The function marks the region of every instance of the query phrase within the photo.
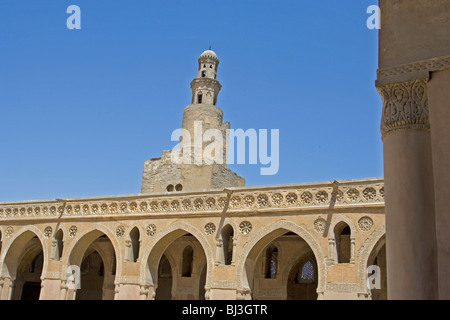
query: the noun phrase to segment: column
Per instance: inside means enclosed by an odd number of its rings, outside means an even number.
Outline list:
[[[351,242],[350,255],[350,263],[354,263],[355,261],[355,244],[356,240],[355,238],[351,238]]]
[[[378,83],[377,88],[383,100],[383,110],[381,128],[384,150],[385,195],[386,216],[386,242],[388,289],[388,299],[437,299],[435,219],[433,173],[431,150],[427,79],[418,79],[404,82],[382,84]]]

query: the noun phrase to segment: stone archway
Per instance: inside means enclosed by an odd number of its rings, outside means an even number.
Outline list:
[[[12,239],[9,246],[4,248],[2,255],[2,259],[3,263],[1,271],[1,276],[3,283],[1,295],[2,299],[21,300],[39,300],[41,291],[41,277],[45,272],[47,265],[47,248],[43,245],[42,238],[39,231],[35,228],[28,228],[25,231],[17,233],[16,237]]]
[[[378,240],[369,256],[367,263],[367,268],[370,268],[370,276],[374,278],[369,280],[370,288],[371,300],[387,300],[387,276],[386,253],[386,237],[384,236]]]
[[[147,299],[156,299],[156,289],[158,285],[158,272],[161,259],[167,250],[171,250],[177,254],[180,259],[171,262],[172,269],[181,270],[181,265],[175,268],[174,263],[181,263],[181,257],[183,249],[189,244],[194,247],[194,272],[191,280],[181,278],[181,271],[177,272],[177,278],[172,281],[177,285],[176,289],[172,290],[173,294],[179,296],[171,298],[184,299],[208,299],[210,283],[210,279],[214,261],[212,251],[209,243],[201,232],[197,229],[183,222],[177,222],[162,231],[156,238],[150,250],[143,255],[148,257],[145,263],[141,264],[142,273],[145,274],[146,285],[149,289]],[[182,242],[177,249],[175,243],[177,240]],[[195,286],[194,292],[187,286]],[[204,292],[204,298],[198,296]],[[206,273],[201,271],[206,267]]]
[[[386,232],[385,225],[382,225],[371,234],[366,240],[358,252],[358,279],[359,287],[358,291],[361,298],[371,298],[371,294],[370,290],[367,285],[368,273],[367,267],[374,262],[374,258],[380,251],[385,244],[385,236]]]
[[[81,288],[75,290],[72,288],[68,288],[67,297],[68,300],[74,299],[81,300],[114,300],[114,281],[120,265],[117,263],[120,257],[117,253],[116,247],[112,240],[112,237],[99,230],[93,230],[82,236],[73,246],[68,254],[66,268],[70,266],[75,266],[79,268],[80,274]]]
[[[319,295],[324,291],[326,269],[325,260],[321,249],[319,245],[312,235],[302,227],[289,221],[281,220],[270,225],[259,231],[244,247],[241,254],[241,258],[237,266],[238,295],[238,299],[251,299],[251,294],[253,285],[251,280],[254,278],[255,268],[257,261],[264,249],[268,247],[273,241],[287,233],[291,233],[301,238],[310,250],[312,254],[317,262],[317,291]],[[282,293],[282,298],[286,299],[286,294]]]

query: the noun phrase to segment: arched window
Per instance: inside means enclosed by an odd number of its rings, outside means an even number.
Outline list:
[[[308,283],[315,283],[316,276],[315,267],[314,263],[310,260],[307,260],[299,269],[297,273],[295,281],[297,284]]]
[[[265,272],[265,278],[268,279],[275,279],[278,271],[278,250],[276,246],[272,245],[266,251]]]
[[[202,102],[203,98],[202,100],[203,96],[200,92],[200,94],[198,94],[197,98],[197,102],[198,104],[202,104]]]
[[[233,245],[234,231],[231,225],[227,225],[222,228],[221,236],[222,240],[222,244],[224,261],[223,261],[225,265],[231,265],[233,261]]]
[[[129,261],[132,262],[137,262],[139,255],[140,243],[139,241],[140,235],[139,231],[136,226],[135,229],[134,227],[130,232],[130,236],[131,246],[129,254]]]
[[[337,258],[337,263],[349,263],[351,255],[351,238],[350,240],[351,232],[350,227],[344,222],[340,222],[342,223],[337,224],[334,230]]]
[[[182,268],[182,277],[191,277],[192,272],[193,268],[193,250],[191,246],[188,246],[184,249],[183,253]]]
[[[56,247],[55,250],[54,255],[54,259],[58,261],[61,259],[63,252],[63,232],[60,228],[56,233],[54,239]]]

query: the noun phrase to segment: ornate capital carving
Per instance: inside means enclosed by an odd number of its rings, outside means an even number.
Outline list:
[[[383,100],[383,107],[381,127],[381,131],[384,140],[386,135],[396,130],[403,129],[430,129],[427,87],[428,79],[420,79],[411,81],[384,85],[377,88]]]

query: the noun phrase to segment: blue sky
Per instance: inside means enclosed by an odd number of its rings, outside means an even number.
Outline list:
[[[191,101],[190,81],[196,76],[198,56],[211,45],[221,60],[218,75],[222,88],[218,102],[233,129],[280,129],[280,170],[275,176],[260,176],[260,165],[233,165],[229,167],[245,178],[248,186],[383,177],[382,144],[379,128],[381,116],[381,100],[375,88],[378,44],[378,31],[366,28],[367,6],[377,4],[377,0],[229,0],[225,1],[169,0],[104,1],[100,0],[43,0],[39,1],[1,0],[0,9],[0,201],[10,201],[112,195],[139,193],[144,160],[161,156],[162,150],[172,149],[175,143],[170,140],[172,131],[181,127],[183,110]],[[81,8],[81,30],[68,30],[66,8],[73,3]]]

